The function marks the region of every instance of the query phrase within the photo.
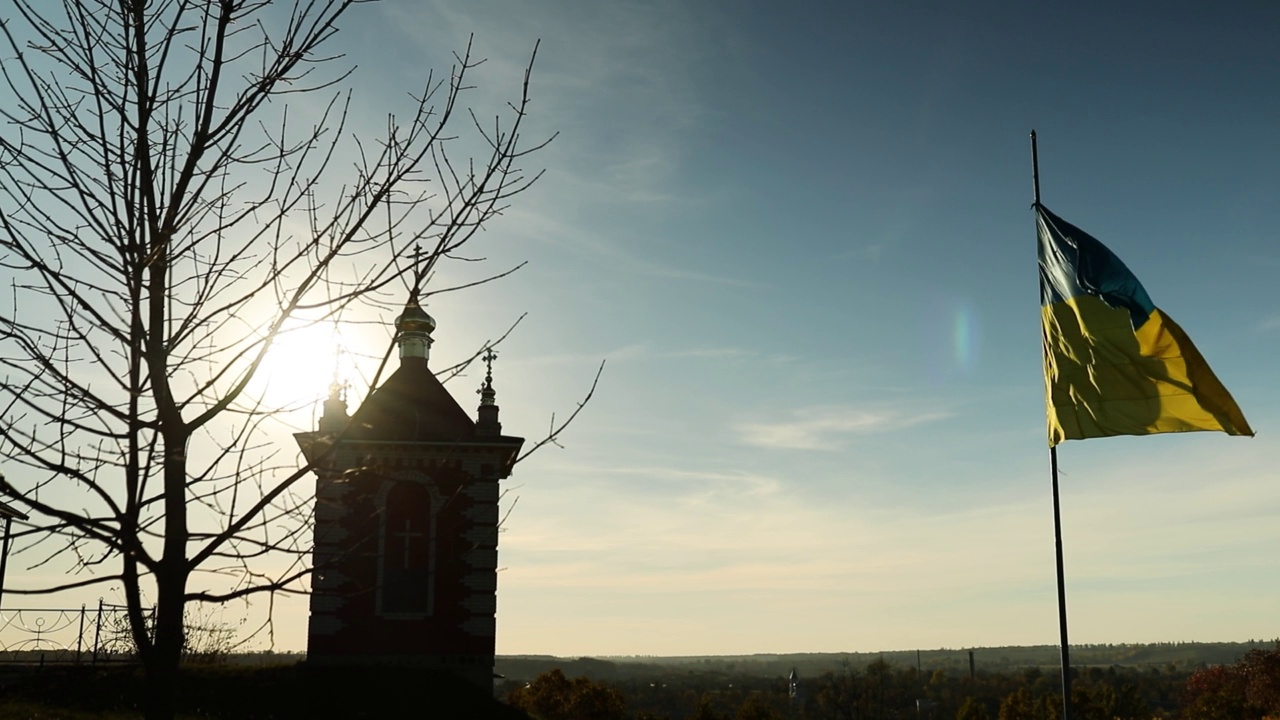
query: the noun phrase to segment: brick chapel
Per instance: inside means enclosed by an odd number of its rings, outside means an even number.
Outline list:
[[[323,665],[408,665],[450,672],[485,688],[491,687],[494,668],[499,482],[509,476],[524,439],[502,435],[492,376],[492,352],[485,357],[488,367],[475,420],[462,408],[429,369],[429,358],[436,322],[420,307],[416,290],[395,323],[401,366],[350,415],[342,392],[336,388],[325,403],[317,431],[295,435],[306,459],[317,464],[312,588],[308,634],[308,662]]]

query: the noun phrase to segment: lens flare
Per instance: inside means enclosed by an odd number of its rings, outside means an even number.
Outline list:
[[[979,318],[971,305],[966,301],[962,301],[955,311],[953,332],[956,367],[961,374],[969,374],[975,370],[979,359],[981,334]]]

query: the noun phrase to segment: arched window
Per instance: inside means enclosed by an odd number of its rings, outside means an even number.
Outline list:
[[[435,546],[435,536],[430,493],[427,487],[420,483],[401,481],[395,483],[387,494],[382,514],[381,533],[381,566],[380,609],[383,614],[405,614],[419,616],[431,613]]]

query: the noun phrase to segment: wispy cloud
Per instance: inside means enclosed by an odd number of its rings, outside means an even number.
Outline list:
[[[780,354],[763,354],[756,350],[732,346],[710,346],[663,350],[658,350],[647,344],[629,344],[608,350],[592,351],[581,353],[559,353],[519,358],[513,362],[523,365],[539,366],[564,364],[577,365],[594,362],[605,359],[612,363],[642,361],[682,359],[699,360],[739,360],[760,359],[776,365],[795,361],[796,357]]]
[[[935,411],[912,413],[899,410],[870,410],[851,407],[813,407],[792,411],[790,420],[767,422],[750,422],[738,424],[737,428],[741,442],[758,447],[806,450],[839,450],[851,436],[891,432],[950,417],[950,413]]]
[[[469,101],[487,109],[510,101],[511,78],[521,78],[534,41],[542,39],[531,83],[533,105],[521,135],[539,139],[560,132],[561,138],[530,160],[530,172],[541,163],[549,169],[540,181],[539,202],[519,202],[504,211],[506,230],[607,260],[615,267],[641,276],[710,285],[756,287],[762,285],[718,272],[709,262],[693,262],[656,234],[666,232],[652,219],[668,217],[673,210],[716,201],[721,190],[683,180],[691,154],[713,112],[689,69],[716,52],[715,44],[728,41],[717,35],[709,37],[686,4],[673,0],[645,3],[573,3],[521,14],[520,24],[510,22],[516,3],[462,4],[437,0],[432,3],[387,6],[384,10],[401,41],[427,57],[438,55],[438,46],[475,34],[478,54],[486,58]],[[591,229],[607,225],[608,233]]]
[[[673,357],[708,358],[753,357],[759,353],[741,348],[733,347],[712,347],[710,348],[701,348],[668,353]]]
[[[684,130],[699,125],[708,112],[687,68],[708,52],[708,39],[683,3],[672,0],[654,3],[577,3],[546,7],[535,13],[521,12],[521,23],[509,22],[518,3],[462,4],[437,0],[431,4],[391,5],[384,9],[405,40],[432,54],[441,42],[456,43],[474,33],[489,76],[520,78],[535,41],[542,41],[532,82],[538,122],[572,136],[573,142],[558,148],[584,177],[583,190],[616,196],[625,195],[629,201],[681,200],[685,194],[671,188],[670,181],[683,161]]]
[[[548,204],[517,204],[503,212],[515,232],[551,246],[561,248],[609,263],[609,267],[642,276],[711,285],[762,289],[769,286],[765,283],[713,272],[686,263],[686,259],[654,244],[644,232],[620,226],[608,233],[600,233],[582,220],[584,215],[602,212],[603,208],[625,206],[627,213],[635,212],[636,203],[656,201],[650,194],[642,198],[631,191],[605,189],[594,179],[570,170],[558,169],[549,173],[541,182],[554,189],[554,211],[548,211]],[[688,198],[671,201],[683,202]]]
[[[602,467],[585,470],[578,467],[577,472],[586,472],[592,474],[634,477],[644,477],[647,481],[677,485],[685,492],[684,498],[702,498],[723,493],[739,500],[748,499],[753,503],[757,499],[776,494],[781,490],[783,483],[775,477],[745,470],[731,469],[711,471],[707,470],[654,466],[624,466],[620,467]]]

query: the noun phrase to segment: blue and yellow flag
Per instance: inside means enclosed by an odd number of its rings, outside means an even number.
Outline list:
[[[1091,236],[1036,205],[1049,446],[1068,439],[1190,431],[1221,431],[1234,435],[1254,435],[1239,408],[1182,329],[1154,306],[1142,285],[1117,256]]]

